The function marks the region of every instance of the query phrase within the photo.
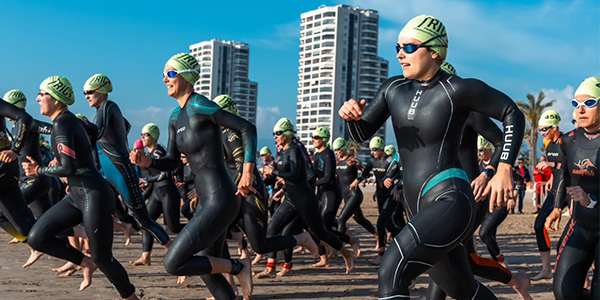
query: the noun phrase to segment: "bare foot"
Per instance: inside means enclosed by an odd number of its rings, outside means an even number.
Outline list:
[[[59,274],[66,272],[70,270],[76,270],[77,265],[71,262],[68,262],[59,268],[52,268],[52,271],[56,272]]]
[[[151,261],[149,257],[144,257],[144,255],[142,255],[143,256],[134,261],[129,261],[129,263],[133,266],[149,266],[151,265]]]
[[[375,233],[374,236],[376,240],[374,251],[379,251],[379,237],[377,233]]]
[[[22,267],[22,268],[26,268],[29,266],[30,266],[36,262],[40,257],[44,255],[42,252],[34,250],[31,247],[30,249],[30,256],[26,262]]]
[[[20,242],[17,238],[14,238],[7,243],[9,244],[16,244]]]
[[[169,250],[169,248],[171,245],[173,240],[172,239],[168,239],[170,240],[166,243],[168,244],[162,245],[165,250]],[[141,230],[140,233],[141,235]]]
[[[257,254],[254,260],[252,261],[252,265],[257,265],[260,261],[268,259],[265,257],[267,256],[260,255],[262,254]]]
[[[350,244],[353,250],[355,259],[359,257],[360,257],[361,251],[360,246],[360,242],[358,238],[353,236],[350,241]]]
[[[266,268],[265,270],[255,275],[255,276],[257,279],[270,278],[274,278],[276,277],[275,270],[272,268]]]
[[[513,275],[513,279],[512,277],[511,280],[508,284],[509,285],[516,291],[523,300],[532,300],[532,298],[529,293],[529,290],[531,282],[529,278],[520,277],[520,276]]]
[[[302,247],[307,248],[315,259],[318,258],[318,246],[314,241],[311,236],[309,232],[302,232],[304,233],[295,236],[298,245]],[[296,251],[295,249],[294,252]]]
[[[286,268],[284,265],[284,268],[280,271],[277,273],[277,277],[280,277],[287,276],[291,275],[291,268]]]
[[[550,279],[554,276],[553,275],[551,270],[542,270],[540,273],[533,277],[531,277],[531,280],[534,281],[545,279]]]
[[[250,260],[246,259],[237,260],[245,266],[238,275],[236,275],[240,284],[242,290],[243,300],[249,300],[252,294],[253,288],[252,274]]]
[[[187,277],[185,276],[178,276],[177,283],[179,285],[183,284],[184,283],[185,283]]]
[[[135,293],[132,294],[132,295],[124,299],[125,300],[139,300],[139,299]],[[143,297],[143,295],[142,293],[140,297]]]
[[[125,238],[125,242],[124,244],[125,246],[129,246],[131,243],[131,235],[133,228],[132,230],[132,225],[128,223],[124,223],[123,225],[124,229],[123,233]]]
[[[62,273],[58,274],[58,277],[68,277],[75,273],[78,269],[72,269],[68,270]]]
[[[320,261],[314,264],[310,265],[311,268],[329,268],[330,266],[328,262],[327,256],[326,255],[322,255]]]
[[[93,262],[92,260],[86,257],[82,262],[80,266],[81,266],[83,272],[83,276],[84,278],[80,285],[79,291],[83,291],[84,290],[91,285],[92,281],[92,276],[93,272],[97,269],[97,267]]]
[[[239,294],[239,292],[233,275],[231,274],[225,273],[224,276],[231,286],[233,290],[236,297],[236,299]]]
[[[305,254],[306,252],[304,248],[305,247],[300,246],[298,247],[293,250],[293,254]]]
[[[346,267],[346,274],[349,274],[354,268],[354,257],[352,252],[347,249],[343,246],[341,246],[343,247],[339,250],[343,257],[345,261]]]

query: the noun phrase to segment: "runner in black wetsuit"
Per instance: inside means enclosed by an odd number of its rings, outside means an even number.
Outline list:
[[[250,122],[224,111],[216,104],[205,97],[194,93],[193,83],[199,79],[199,65],[195,58],[188,54],[182,53],[174,56],[165,64],[163,80],[167,88],[168,95],[176,99],[179,105],[170,116],[169,125],[169,138],[166,157],[159,159],[152,159],[135,152],[130,152],[130,160],[138,165],[164,171],[172,171],[177,168],[181,153],[185,154],[195,175],[195,185],[199,202],[197,211],[173,242],[164,259],[165,268],[168,273],[181,276],[200,275],[213,295],[216,299],[234,299],[235,295],[231,287],[220,273],[230,273],[238,276],[245,298],[249,299],[252,292],[252,278],[248,260],[233,260],[218,258],[222,253],[226,231],[237,215],[240,208],[240,198],[235,196],[236,188],[224,164],[221,131],[221,126],[239,131],[244,147],[244,166],[237,193],[246,196],[252,189],[252,171],[254,167],[256,147],[256,128]]]
[[[396,202],[394,211],[392,216],[392,220],[397,227],[398,232],[406,225],[404,209],[402,191],[402,186],[401,177],[400,177],[390,182],[396,182],[393,187],[385,185],[386,177],[384,180],[384,185],[388,188],[390,188],[390,192],[392,199]],[[389,157],[392,157],[392,161],[390,165],[395,164],[393,163],[400,164],[396,167],[402,168],[396,148],[392,145],[386,145],[384,149],[385,154]],[[388,170],[390,167],[388,165]]]
[[[26,203],[36,218],[38,218],[53,205],[48,191],[51,187],[52,181],[49,177],[44,176],[38,177],[30,177],[25,175],[21,167],[19,180],[20,184],[20,188]],[[18,162],[19,166],[24,162],[28,161],[28,156],[39,164],[44,166],[40,149],[39,140],[40,133],[47,134],[51,133],[52,124],[50,124],[33,120],[32,127],[25,138],[19,157]],[[11,90],[4,95],[4,100],[24,110],[27,102],[25,95],[19,90]],[[13,135],[16,135],[18,128],[13,125]]]
[[[29,237],[29,243],[33,248],[58,258],[67,260],[83,267],[84,279],[80,286],[80,291],[91,285],[91,276],[97,265],[124,299],[137,299],[134,286],[130,282],[126,271],[112,255],[113,225],[111,213],[114,209],[114,195],[108,183],[97,170],[92,155],[92,147],[85,130],[75,115],[68,111],[68,106],[75,102],[70,82],[65,77],[53,76],[43,81],[40,87],[40,92],[36,100],[40,105],[40,112],[53,120],[52,144],[59,163],[57,167],[41,167],[33,160],[22,164],[27,176],[44,176],[67,177],[70,189],[70,196],[52,207],[38,220],[31,230]],[[76,225],[83,222],[89,241],[92,259],[56,237],[59,233]]]
[[[148,212],[139,185],[138,177],[135,169],[128,159],[129,152],[127,142],[127,134],[131,126],[122,115],[120,110],[115,102],[108,100],[108,95],[113,89],[111,81],[105,75],[97,74],[89,78],[84,85],[84,94],[90,106],[96,108],[96,115],[94,121],[99,130],[97,144],[102,173],[109,182],[118,192],[127,207],[131,212],[141,228],[149,232],[167,249],[170,239],[165,230],[148,216]]]
[[[149,195],[144,199],[148,199],[148,214],[152,220],[156,221],[161,214],[163,214],[165,224],[170,232],[179,233],[183,227],[180,221],[180,197],[171,172],[163,172],[148,168],[140,167],[143,176],[144,194]],[[162,145],[158,144],[158,139],[160,136],[160,130],[156,124],[148,123],[142,129],[142,146],[148,148],[147,156],[156,159],[160,159],[166,155],[166,151]],[[150,265],[152,248],[154,240],[148,231],[144,231],[142,239],[143,249],[142,257],[135,261],[129,261],[133,265]]]
[[[583,81],[575,93],[575,98],[572,102],[577,114],[578,128],[562,136],[561,150],[564,155],[555,203],[555,208],[547,219],[546,226],[548,230],[557,231],[560,222],[562,211],[561,204],[569,194],[573,204],[573,214],[563,235],[556,261],[553,284],[553,292],[557,300],[570,299],[600,299],[600,208],[598,204],[600,175],[600,116],[598,102],[600,98],[600,77],[590,77]],[[594,263],[594,269],[591,287],[591,293],[584,293],[583,286],[589,269]]]
[[[372,263],[379,266],[386,249],[387,239],[386,229],[394,236],[399,233],[400,229],[396,227],[392,220],[392,216],[395,210],[397,203],[391,198],[391,188],[385,187],[384,182],[385,173],[393,158],[385,155],[384,148],[384,142],[382,138],[376,136],[371,139],[369,146],[372,156],[367,159],[359,181],[364,182],[368,177],[372,170],[374,175],[376,184],[376,195],[379,214],[377,221],[377,231],[378,237],[377,241],[378,251],[378,255]]]
[[[341,187],[343,199],[345,203],[343,208],[338,217],[338,231],[342,232],[346,232],[347,228],[346,223],[351,216],[360,225],[371,234],[377,237],[375,229],[371,222],[365,218],[360,206],[363,201],[363,194],[359,186],[358,174],[358,170],[362,170],[363,168],[359,161],[349,154],[347,150],[347,142],[342,138],[336,138],[332,145],[337,157],[336,173]]]
[[[409,295],[408,287],[412,279],[427,270],[431,278],[452,297],[458,299],[491,299],[495,298],[489,290],[475,281],[467,262],[465,250],[460,243],[470,235],[476,213],[474,208],[473,193],[466,173],[462,170],[458,155],[459,141],[465,121],[471,111],[478,111],[504,122],[505,131],[501,159],[496,176],[492,178],[484,194],[491,193],[490,206],[500,206],[512,196],[511,168],[521,145],[524,128],[524,117],[512,100],[502,93],[477,80],[453,77],[439,69],[446,53],[447,41],[445,28],[439,20],[429,16],[419,16],[410,21],[400,33],[397,47],[399,60],[405,75],[389,78],[381,87],[368,107],[363,111],[366,101],[349,100],[341,107],[339,115],[349,121],[349,134],[355,140],[360,143],[373,135],[391,114],[400,155],[404,166],[404,192],[409,223],[394,239],[394,246],[387,250],[379,269],[379,299],[402,299]]]
[[[238,219],[235,223],[245,232],[254,250],[260,254],[291,248],[297,245],[304,247],[310,248],[313,252],[317,252],[317,247],[311,237],[307,232],[294,236],[285,235],[271,236],[267,238],[267,197],[264,183],[258,170],[255,165],[252,174],[252,186],[256,192],[251,192],[241,200],[241,208]],[[229,128],[223,127],[222,134],[224,149],[225,161],[232,179],[234,179],[234,183],[238,184],[242,175],[244,160],[244,146],[242,142],[240,132]],[[239,116],[237,106],[231,97],[227,95],[220,95],[213,100],[225,111],[233,114]],[[246,253],[242,253],[242,258],[246,258]]]
[[[346,263],[346,274],[350,273],[354,266],[354,261],[351,252],[346,249],[337,235],[325,228],[322,218],[319,213],[319,206],[313,189],[308,183],[307,166],[305,154],[297,143],[294,132],[294,127],[290,121],[286,118],[281,118],[275,125],[273,130],[274,138],[278,147],[283,148],[276,159],[275,167],[265,167],[265,175],[270,176],[277,176],[285,179],[286,194],[286,198],[275,213],[272,218],[268,229],[269,233],[274,232],[279,232],[299,215],[314,236],[340,252],[344,258]],[[272,253],[270,258],[275,258]]]
[[[550,254],[551,245],[548,233],[544,225],[547,217],[551,213],[555,206],[555,197],[561,172],[561,163],[565,160],[560,146],[562,134],[559,130],[560,115],[555,110],[546,110],[540,117],[538,124],[538,128],[541,134],[544,138],[544,144],[546,151],[547,161],[539,162],[535,169],[544,170],[542,169],[551,168],[552,174],[552,183],[551,188],[543,202],[541,209],[538,212],[534,225],[536,239],[542,262],[542,271],[532,278],[532,280],[539,280],[552,278],[552,272]],[[561,208],[567,206],[569,201],[565,201],[561,204]]]

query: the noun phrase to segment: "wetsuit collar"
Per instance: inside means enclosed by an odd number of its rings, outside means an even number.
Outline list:
[[[447,75],[447,73],[446,73],[440,69],[437,72],[430,80],[426,81],[420,81],[414,80],[414,82],[418,83],[421,87],[426,88],[434,86],[437,82],[441,80],[444,75]]]

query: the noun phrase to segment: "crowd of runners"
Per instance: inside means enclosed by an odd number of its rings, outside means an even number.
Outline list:
[[[162,77],[168,93],[178,104],[169,117],[167,147],[157,144],[161,133],[157,124],[149,123],[142,128],[141,137],[130,150],[127,138],[131,126],[119,109],[118,100],[108,100],[114,84],[106,75],[95,74],[86,81],[81,91],[97,115],[90,119],[70,111],[76,92],[67,78],[51,75],[41,83],[36,100],[42,115],[49,117],[52,123],[32,119],[26,110],[27,98],[20,90],[8,90],[0,104],[0,227],[29,249],[31,255],[22,267],[28,267],[45,254],[65,260],[66,264],[53,270],[67,276],[80,269],[83,274],[80,291],[92,284],[92,273],[100,268],[123,299],[138,299],[129,276],[112,252],[114,230],[122,232],[129,246],[132,233],[143,232],[140,258],[128,263],[141,267],[150,265],[154,240],[167,250],[163,263],[167,274],[178,276],[177,283],[183,283],[188,276],[200,275],[214,299],[236,299],[236,276],[244,299],[251,299],[254,284],[262,279],[291,275],[293,256],[307,249],[315,259],[314,268],[330,266],[330,256],[337,252],[343,257],[347,274],[353,271],[355,260],[361,256],[360,241],[347,227],[351,218],[375,239],[378,254],[371,263],[378,274],[378,299],[408,299],[414,278],[426,272],[431,280],[426,299],[497,299],[474,275],[509,285],[522,299],[530,299],[530,281],[552,278],[555,299],[599,299],[600,219],[599,203],[600,125],[599,113],[600,77],[590,77],[581,82],[571,100],[575,129],[564,134],[558,127],[562,116],[552,109],[544,111],[536,125],[544,139],[545,157],[535,167],[534,176],[543,176],[534,228],[543,268],[535,277],[527,278],[511,273],[496,237],[497,229],[510,212],[522,213],[524,191],[533,178],[519,155],[525,131],[525,117],[512,99],[478,79],[462,78],[447,60],[448,32],[440,20],[425,14],[411,19],[399,33],[396,51],[404,74],[386,79],[373,99],[349,99],[339,109],[339,116],[346,120],[349,139],[332,136],[329,128],[319,127],[312,132],[312,145],[301,144],[291,120],[282,117],[272,128],[276,149],[262,148],[257,152],[256,126],[239,116],[235,100],[224,94],[212,100],[194,92],[194,84],[199,78],[199,63],[186,52],[172,56],[165,64]],[[362,187],[374,177],[375,195],[379,216],[373,224],[362,213]],[[550,231],[558,231],[564,209],[570,217],[559,241],[554,242],[557,259],[552,269]],[[375,135],[390,117],[398,148]],[[477,228],[491,258],[478,256],[473,237]],[[355,150],[367,142],[371,157],[360,161]],[[231,255],[225,239],[236,240],[240,252]],[[250,270],[265,260],[266,268],[259,273]],[[5,118],[14,123],[12,130],[7,128]],[[278,259],[283,259],[282,269],[277,273]],[[164,227],[156,221],[163,214]]]

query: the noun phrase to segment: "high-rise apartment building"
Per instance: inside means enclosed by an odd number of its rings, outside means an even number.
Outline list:
[[[371,101],[380,85],[388,76],[388,62],[377,55],[378,51],[378,32],[379,16],[377,11],[344,5],[322,6],[317,9],[301,14],[301,27],[297,109],[297,135],[308,148],[312,148],[311,135],[314,129],[322,126],[330,128],[333,139],[339,137],[348,138],[345,121],[338,115],[338,111],[345,100],[352,99]],[[385,138],[385,126],[376,134]],[[368,155],[367,145],[362,153],[361,157]]]
[[[240,116],[255,124],[256,122],[257,100],[257,89],[258,83],[249,81],[249,48],[247,44],[231,41],[222,41],[214,38],[213,40],[201,42],[196,44],[190,45],[190,54],[196,58],[200,64],[200,79],[195,83],[194,88],[196,92],[205,96],[210,99],[222,94],[228,94],[236,101]]]

